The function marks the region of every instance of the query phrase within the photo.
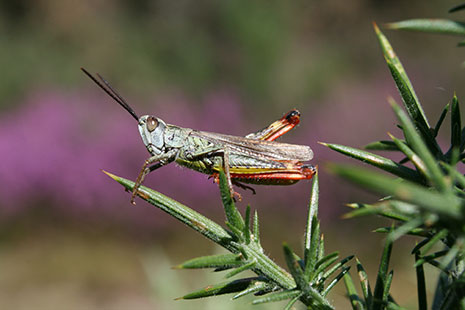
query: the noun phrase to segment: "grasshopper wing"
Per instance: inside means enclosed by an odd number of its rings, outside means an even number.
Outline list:
[[[245,154],[254,155],[258,157],[279,160],[285,160],[308,161],[313,158],[313,153],[310,147],[306,146],[270,141],[250,139],[243,137],[222,134],[200,131],[193,130],[190,134],[208,141],[212,143],[222,145],[232,150]]]

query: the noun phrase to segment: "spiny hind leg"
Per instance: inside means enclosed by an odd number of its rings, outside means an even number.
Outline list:
[[[277,120],[268,126],[259,131],[249,134],[245,137],[250,139],[259,140],[273,141],[279,137],[283,135],[292,129],[299,124],[300,120],[300,113],[298,110],[294,109],[285,114],[281,119]]]

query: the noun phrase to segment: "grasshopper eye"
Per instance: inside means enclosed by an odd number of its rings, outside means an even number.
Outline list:
[[[149,116],[147,119],[146,123],[146,127],[149,132],[151,132],[155,130],[157,128],[158,124],[158,120],[153,116]]]

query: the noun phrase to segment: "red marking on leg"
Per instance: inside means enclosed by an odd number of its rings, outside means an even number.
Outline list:
[[[296,110],[292,110],[284,115],[281,119],[272,124],[270,127],[278,127],[279,129],[271,134],[270,136],[265,138],[264,140],[269,141],[273,141],[279,137],[283,135],[292,129],[297,125],[300,123],[300,112]]]

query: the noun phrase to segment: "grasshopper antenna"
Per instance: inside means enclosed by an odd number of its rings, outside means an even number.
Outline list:
[[[127,111],[137,120],[139,120],[139,118],[135,112],[129,105],[123,97],[115,90],[112,87],[104,78],[97,73],[97,77],[101,80],[100,81],[98,80],[85,69],[81,67],[81,70],[93,81],[112,98],[118,103]]]

